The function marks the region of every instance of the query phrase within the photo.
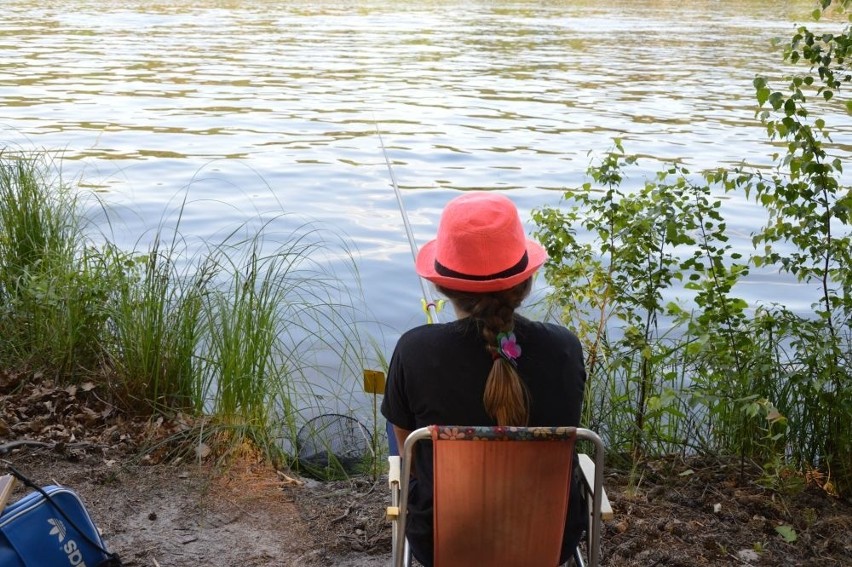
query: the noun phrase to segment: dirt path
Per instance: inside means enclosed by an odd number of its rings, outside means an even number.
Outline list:
[[[88,454],[72,461],[43,450],[22,449],[5,458],[39,484],[64,484],[78,492],[103,535],[111,551],[118,553],[126,566],[195,567],[199,566],[244,567],[254,566],[387,565],[387,556],[371,555],[340,545],[336,538],[318,537],[303,516],[313,511],[300,509],[293,492],[311,490],[303,485],[295,485],[267,466],[255,463],[242,463],[224,471],[215,471],[207,465],[125,465]],[[26,490],[20,487],[14,497],[25,494]]]
[[[317,531],[313,524],[334,524],[326,515],[340,516],[342,512],[326,505],[331,500],[344,507],[353,498],[339,493],[337,499],[325,497],[320,483],[280,473],[248,451],[228,461],[227,469],[216,465],[212,455],[200,463],[177,457],[179,448],[167,440],[185,438],[190,425],[180,416],[154,422],[126,417],[101,398],[91,384],[61,387],[38,375],[27,376],[0,371],[0,457],[40,485],[61,484],[78,491],[112,551],[118,553],[126,566],[221,567],[253,566],[386,565],[389,554],[389,529],[383,520],[384,506],[373,509],[370,533],[383,532],[380,538],[358,544],[357,527],[351,527],[351,534]],[[12,502],[28,491],[20,486],[13,495]],[[318,499],[298,497],[316,491]],[[341,519],[351,522],[357,515],[345,515]]]
[[[112,551],[119,553],[126,566],[308,566],[333,565],[370,567],[389,564],[390,532],[383,516],[387,500],[386,482],[364,478],[324,483],[303,479],[248,460],[218,471],[209,465],[183,464],[127,465],[89,453],[76,455],[71,459],[44,449],[19,449],[6,457],[17,468],[42,484],[61,483],[74,489],[82,496]],[[606,525],[604,544],[605,565],[643,566],[776,565],[834,566],[852,565],[852,505],[811,487],[785,497],[750,482],[738,482],[738,468],[718,462],[691,462],[687,473],[656,478],[650,467],[638,488],[620,473],[608,475],[607,486],[617,517]],[[795,529],[797,541],[786,543],[776,529],[783,524]]]
[[[49,447],[23,445],[1,452],[0,456],[39,484],[62,484],[78,491],[111,550],[118,553],[126,566],[176,567],[313,566],[329,565],[370,567],[390,564],[390,528],[383,516],[388,497],[385,479],[355,478],[345,481],[321,483],[270,467],[248,452],[230,461],[228,468],[215,467],[210,457],[200,464],[172,458],[150,443],[187,427],[181,419],[151,424],[127,419],[84,387],[57,388],[45,381],[28,380],[23,388],[9,388],[9,376],[0,373],[0,445],[20,439],[38,440]],[[616,515],[605,527],[603,546],[604,565],[643,566],[780,565],[829,566],[852,565],[852,502],[834,497],[821,487],[828,479],[814,475],[807,479],[794,474],[777,476],[770,490],[759,469],[720,459],[659,460],[638,466],[632,471],[607,470],[605,485]],[[12,500],[26,492],[19,487]]]

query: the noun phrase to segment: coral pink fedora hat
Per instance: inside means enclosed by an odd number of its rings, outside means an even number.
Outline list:
[[[516,207],[510,199],[501,194],[481,191],[466,193],[449,201],[442,214],[436,238],[422,247],[416,259],[416,271],[422,277],[436,284],[453,290],[467,292],[491,292],[509,289],[530,277],[547,260],[547,253],[539,243],[527,238]]]

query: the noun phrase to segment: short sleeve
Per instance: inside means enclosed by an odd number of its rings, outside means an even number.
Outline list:
[[[384,398],[381,407],[381,412],[388,421],[400,428],[410,431],[415,429],[415,417],[407,400],[403,358],[398,345],[392,356],[389,366]]]

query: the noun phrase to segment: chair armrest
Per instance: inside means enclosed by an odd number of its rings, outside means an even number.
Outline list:
[[[595,465],[589,456],[583,453],[578,453],[579,461],[585,493],[593,495],[594,485]],[[601,516],[602,520],[611,520],[614,516],[614,514],[606,493],[604,489],[601,495]]]
[[[401,467],[401,457],[397,456],[389,456],[388,459],[389,466],[388,479],[389,488],[393,489],[395,483],[398,488],[400,483]]]
[[[388,456],[389,467],[388,476],[388,483],[391,494],[391,505],[386,508],[386,519],[395,523],[398,519],[400,510],[399,506],[401,467],[401,458],[398,456]]]

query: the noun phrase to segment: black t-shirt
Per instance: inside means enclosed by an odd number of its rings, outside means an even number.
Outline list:
[[[485,384],[493,362],[474,321],[468,318],[449,323],[424,325],[408,331],[399,339],[390,362],[386,390],[381,409],[387,420],[402,429],[411,430],[434,424],[470,426],[498,424],[486,413],[482,400]],[[576,336],[565,328],[554,324],[534,322],[516,315],[514,332],[522,352],[518,361],[518,371],[528,390],[530,398],[530,426],[579,426],[586,377],[581,346]],[[415,447],[414,466],[417,478],[410,491],[406,534],[419,559],[432,564],[432,517],[433,499],[432,448],[430,442],[420,442]],[[563,562],[579,539],[588,517],[583,513],[584,501],[577,483],[572,481],[571,504],[564,541]]]

